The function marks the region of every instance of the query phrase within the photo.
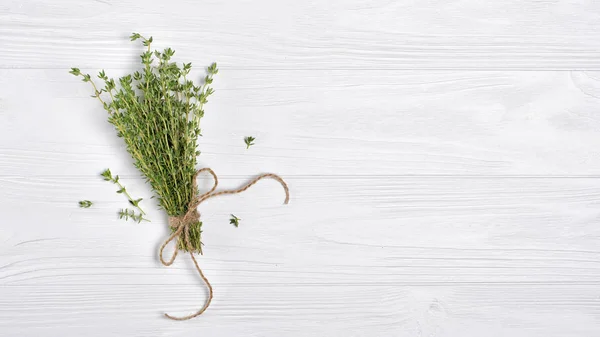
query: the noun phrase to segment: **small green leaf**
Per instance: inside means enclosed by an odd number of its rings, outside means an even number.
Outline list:
[[[71,68],[71,71],[69,73],[74,75],[77,76],[81,75],[80,69],[78,68]]]
[[[136,200],[129,200],[130,204],[131,204],[136,207],[140,206],[139,205],[139,202],[144,199],[140,198]]]
[[[208,68],[208,72],[211,74],[217,74],[218,72],[217,65],[216,63],[212,63]]]
[[[230,224],[232,224],[237,228],[239,226],[239,222],[241,219],[232,214],[230,214],[231,218],[230,219]]]
[[[81,200],[83,201],[79,201],[79,207],[84,208],[89,208],[94,204],[90,201],[88,200]]]
[[[255,145],[254,143],[255,139],[254,137],[249,136],[244,138],[244,141],[247,147],[245,148],[249,149],[250,146]]]
[[[109,181],[112,180],[112,175],[110,169],[107,169],[101,173],[101,176],[105,178],[104,179],[105,181]]]

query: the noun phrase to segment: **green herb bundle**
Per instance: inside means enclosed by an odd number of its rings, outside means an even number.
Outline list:
[[[197,193],[192,187],[192,180],[196,172],[196,159],[199,154],[197,147],[197,139],[201,135],[200,120],[204,114],[204,105],[214,91],[210,86],[214,75],[218,73],[217,65],[213,63],[208,68],[202,84],[195,84],[189,77],[192,63],[185,63],[180,66],[171,60],[175,52],[170,47],[160,51],[151,51],[152,37],[146,38],[134,32],[130,37],[132,41],[140,39],[147,50],[140,55],[143,68],[116,80],[107,76],[104,71],[100,71],[96,77],[103,82],[103,86],[96,85],[91,75],[82,73],[78,68],[72,68],[70,74],[82,77],[82,81],[91,83],[94,91],[93,97],[99,99],[108,114],[108,121],[115,126],[118,136],[123,138],[128,151],[134,159],[135,166],[140,170],[156,193],[161,206],[169,216],[180,216],[188,212],[188,206]],[[189,227],[190,242],[194,251],[201,251],[201,222],[197,221]],[[187,250],[186,245],[179,241],[179,249]]]
[[[179,249],[188,251],[198,272],[208,287],[209,293],[204,306],[195,313],[184,317],[164,316],[176,320],[187,320],[202,314],[209,306],[213,297],[212,287],[200,268],[194,256],[195,252],[202,253],[202,222],[196,209],[203,201],[216,196],[242,193],[263,178],[274,179],[282,185],[286,194],[285,204],[289,201],[289,190],[284,180],[275,174],[263,173],[238,189],[215,191],[218,184],[217,176],[210,168],[196,169],[197,147],[197,140],[201,134],[200,123],[208,97],[214,92],[210,85],[218,71],[215,62],[209,67],[202,83],[197,85],[189,78],[192,63],[184,63],[181,67],[171,60],[175,52],[170,47],[160,51],[151,51],[152,36],[148,39],[135,32],[131,37],[132,41],[141,39],[147,50],[141,54],[142,70],[121,77],[116,81],[101,71],[96,76],[103,82],[104,86],[97,86],[91,75],[82,73],[78,68],[72,68],[70,73],[92,84],[94,92],[93,97],[98,99],[108,113],[108,120],[115,128],[119,137],[123,138],[128,151],[134,159],[135,166],[140,170],[158,197],[160,205],[167,213],[172,234],[161,246],[159,252],[160,261],[167,266],[173,264]],[[119,186],[118,193],[124,193],[134,207],[139,208],[140,214],[128,209],[120,211],[120,217],[142,222],[144,213],[139,206],[140,199],[134,199],[129,195],[117,176],[113,177],[109,169],[102,173],[104,179]],[[199,195],[196,181],[197,175],[203,172],[211,173],[215,185],[207,192]],[[177,242],[174,252],[169,260],[163,259],[163,250],[173,239]],[[240,219],[232,215],[230,222],[237,227]],[[253,145],[254,137],[246,137],[246,147]],[[79,203],[85,208],[88,203]]]

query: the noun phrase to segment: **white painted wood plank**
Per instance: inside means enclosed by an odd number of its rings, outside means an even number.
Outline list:
[[[203,122],[204,135],[200,144],[200,165],[212,166],[219,175],[238,175],[243,177],[263,171],[274,171],[285,176],[328,175],[396,175],[400,174],[469,175],[600,175],[600,72],[498,72],[344,71],[308,72],[301,75],[293,71],[270,72],[222,70],[215,81],[216,93],[208,104]],[[62,70],[2,70],[0,77],[0,176],[92,175],[108,166],[123,175],[137,175],[99,103],[90,97],[90,87]],[[246,151],[242,138],[251,135],[257,137],[257,145]],[[32,98],[23,98],[24,87],[36,93]],[[111,74],[123,73],[109,70]]]
[[[205,294],[185,255],[172,268],[161,267],[155,259],[157,247],[166,234],[166,225],[156,210],[149,213],[154,222],[140,225],[115,220],[113,211],[124,203],[107,183],[94,179],[1,178],[0,185],[1,214],[12,222],[0,228],[0,330],[9,335],[74,335],[84,331],[91,336],[122,335],[185,335],[200,334],[278,336],[285,330],[286,335],[411,336],[420,335],[459,336],[590,336],[600,333],[600,302],[598,291],[600,272],[599,228],[600,178],[381,177],[377,178],[311,178],[291,178],[293,203],[283,207],[275,184],[261,183],[242,196],[213,199],[201,207],[205,222],[206,255],[199,260],[216,289],[214,304],[206,315],[181,325],[159,318],[162,311],[185,313],[197,307]],[[83,195],[92,196],[97,206],[86,210],[76,208],[76,201]],[[227,224],[227,215],[232,211],[244,219],[238,229]],[[143,195],[142,181],[128,179],[129,189]],[[237,179],[223,179],[226,187],[235,186]]]
[[[467,336],[600,336],[600,226],[600,121],[598,114],[600,87],[600,2],[576,0],[439,1],[219,1],[7,0],[0,4],[0,336]],[[66,74],[73,65],[93,72],[103,67],[117,75],[132,68],[140,49],[125,39],[132,30],[154,35],[158,45],[176,48],[178,58],[202,66],[218,60],[221,70],[215,84],[217,92],[207,108],[199,163],[216,169],[223,187],[236,187],[258,172],[280,172],[291,186],[292,204],[281,206],[283,195],[277,183],[264,181],[242,195],[210,200],[202,206],[206,254],[199,261],[216,289],[213,305],[205,315],[189,322],[171,322],[160,317],[163,311],[185,314],[197,308],[205,298],[204,289],[185,255],[171,268],[161,267],[155,253],[168,231],[165,217],[152,202],[145,203],[153,223],[137,224],[116,220],[116,210],[127,205],[97,174],[107,166],[119,174],[133,193],[147,199],[152,193],[138,175],[85,84]],[[256,135],[257,146],[245,151],[241,138]],[[239,229],[227,224],[230,212],[243,219]],[[92,210],[76,208],[81,198],[95,201]]]
[[[318,1],[288,1],[270,0],[248,1],[205,1],[183,0],[162,1],[65,0],[48,2],[40,0],[4,0],[0,5],[0,68],[66,68],[78,65],[85,67],[129,67],[139,51],[127,41],[127,33],[138,31],[156,36],[159,46],[169,45],[187,59],[202,64],[215,61],[230,69],[260,69],[274,71],[282,69],[433,69],[600,70],[600,1],[566,0],[558,1],[536,0],[481,1],[477,0],[452,1],[440,0],[410,1],[368,0]]]

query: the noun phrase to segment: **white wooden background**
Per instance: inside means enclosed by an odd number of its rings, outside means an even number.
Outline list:
[[[145,1],[125,0],[1,0],[0,5],[0,336],[297,336],[600,336],[600,2],[595,0],[335,0]],[[169,269],[158,264],[156,250],[167,234],[166,216],[146,201],[152,223],[135,224],[116,220],[116,210],[127,203],[97,176],[106,166],[118,173],[134,196],[151,197],[98,103],[89,97],[90,88],[66,72],[74,65],[92,73],[104,67],[113,76],[132,70],[141,47],[126,38],[133,31],[154,36],[157,47],[173,46],[178,59],[203,66],[217,60],[220,69],[203,124],[200,165],[214,168],[225,187],[237,187],[261,171],[281,174],[291,185],[292,201],[285,207],[279,185],[267,180],[241,195],[214,199],[202,205],[206,248],[200,263],[216,289],[213,305],[203,316],[187,322],[168,321],[161,313],[185,314],[197,310],[207,295],[185,254]],[[258,143],[247,152],[241,139],[251,134]],[[227,223],[231,212],[243,219],[238,230]],[[80,199],[95,201],[92,209],[78,209]]]

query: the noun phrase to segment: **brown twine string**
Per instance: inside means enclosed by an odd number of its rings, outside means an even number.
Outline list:
[[[245,191],[262,179],[269,178],[276,180],[283,186],[286,196],[284,204],[289,203],[289,190],[287,185],[283,179],[277,175],[273,174],[263,174],[258,176],[242,187],[238,189],[214,192],[218,184],[218,178],[212,169],[208,168],[202,168],[194,174],[192,184],[192,190],[195,195],[198,189],[197,184],[197,178],[200,173],[205,172],[209,172],[212,176],[214,180],[214,186],[207,192],[197,196],[189,203],[187,213],[181,216],[177,216],[169,217],[169,226],[176,229],[161,246],[159,252],[159,258],[163,265],[170,266],[174,261],[178,253],[178,244],[181,239],[181,235],[183,232],[183,241],[190,255],[199,274],[207,286],[209,291],[208,297],[202,308],[195,313],[181,317],[172,316],[166,313],[164,315],[168,318],[174,320],[187,320],[200,315],[209,307],[213,297],[213,290],[211,285],[203,273],[195,257],[189,237],[189,226],[193,223],[199,221],[200,214],[197,210],[198,206],[207,199],[221,195],[230,194],[237,194]],[[177,238],[173,254],[169,260],[165,261],[163,257],[163,249],[176,238]],[[198,251],[202,254],[201,246]]]

